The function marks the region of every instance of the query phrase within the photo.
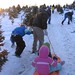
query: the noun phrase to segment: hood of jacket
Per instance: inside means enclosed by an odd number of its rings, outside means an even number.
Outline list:
[[[48,58],[49,53],[49,49],[48,46],[44,45],[42,45],[39,50],[39,57],[42,58]]]

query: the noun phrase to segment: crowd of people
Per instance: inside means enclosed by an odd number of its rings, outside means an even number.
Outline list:
[[[20,57],[23,51],[26,46],[24,39],[23,41],[23,36],[27,34],[29,34],[27,35],[33,34],[33,40],[32,53],[34,53],[38,52],[38,56],[34,59],[34,62],[32,62],[32,66],[33,66],[35,67],[37,72],[41,75],[49,75],[50,72],[56,71],[61,69],[63,64],[66,62],[64,61],[62,61],[58,63],[57,60],[57,59],[55,56],[53,59],[50,51],[49,48],[50,50],[49,46],[50,47],[49,45],[51,45],[47,43],[48,45],[48,47],[45,43],[44,45],[44,35],[47,35],[48,37],[47,27],[47,23],[50,24],[51,22],[51,7],[48,6],[46,9],[40,9],[38,13],[37,14],[35,13],[34,12],[35,16],[31,17],[29,20],[28,26],[29,25],[31,29],[32,30],[27,29],[27,27],[23,24],[21,24],[21,26],[16,28],[12,31],[11,38],[10,38],[12,43],[11,47],[13,47],[16,41],[16,46],[17,44],[15,54],[17,57]],[[72,17],[74,13],[73,12],[72,10],[71,12],[69,12],[65,13],[64,18],[65,19],[61,22],[62,26],[63,24],[66,19],[67,17],[68,19],[68,23],[69,25],[71,21],[72,23]],[[39,40],[39,46],[37,49],[37,43]],[[52,6],[52,13],[54,13],[54,9]]]
[[[27,30],[27,27],[26,29],[25,24],[23,24],[19,27],[15,28],[12,32],[11,36],[12,48],[14,44],[15,41],[17,45],[15,54],[16,56],[20,56],[23,51],[25,47],[25,42],[24,42],[22,37],[26,34],[31,34],[33,32],[34,41],[33,42],[32,53],[35,53],[38,49],[39,51],[39,48],[43,45],[44,41],[44,34],[47,35],[47,23],[48,17],[50,20],[51,12],[51,8],[50,10],[49,6],[47,10],[41,9],[40,9],[39,13],[35,14],[34,12],[35,15],[33,19],[33,17],[29,20],[30,24],[31,25],[32,24],[32,26],[29,26],[32,28],[32,31]],[[37,50],[37,43],[39,40],[39,47]],[[50,21],[49,20],[49,22],[50,22]],[[31,22],[32,22],[33,23],[31,23]]]

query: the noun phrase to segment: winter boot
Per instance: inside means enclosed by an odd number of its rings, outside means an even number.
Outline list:
[[[60,64],[63,66],[65,63],[65,61],[61,61]]]
[[[63,21],[61,23],[63,26]]]
[[[68,26],[70,23],[71,22],[68,22]]]

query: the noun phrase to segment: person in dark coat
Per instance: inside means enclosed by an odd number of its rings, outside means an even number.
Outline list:
[[[47,12],[49,16],[48,20],[48,24],[52,23],[51,22],[51,7],[48,6],[47,9],[48,7]]]
[[[36,14],[34,18],[32,23],[33,33],[34,41],[33,39],[33,44],[32,53],[35,53],[38,49],[39,51],[39,49],[44,42],[44,31],[42,31],[47,29],[47,19],[49,18],[49,14],[47,13],[48,12],[42,9],[39,13]],[[39,46],[37,50],[37,43],[39,40]],[[45,31],[46,33],[47,35],[47,31]]]
[[[11,46],[12,48],[15,42],[17,46],[16,47],[15,55],[18,57],[20,57],[20,56],[24,49],[26,47],[25,42],[23,39],[23,36],[26,34],[30,35],[32,32],[33,31],[29,31],[24,25],[20,25],[22,26],[16,28],[12,31],[10,39],[12,44]]]
[[[63,22],[62,20],[62,26],[64,22],[68,17],[68,24],[70,24],[70,20],[72,22],[73,11],[71,12],[69,12],[65,13],[64,18]]]

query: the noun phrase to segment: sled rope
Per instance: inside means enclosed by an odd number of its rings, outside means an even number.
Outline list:
[[[54,49],[52,45],[48,35],[47,36],[48,40],[52,48],[53,54],[55,54],[56,55],[54,51]]]

